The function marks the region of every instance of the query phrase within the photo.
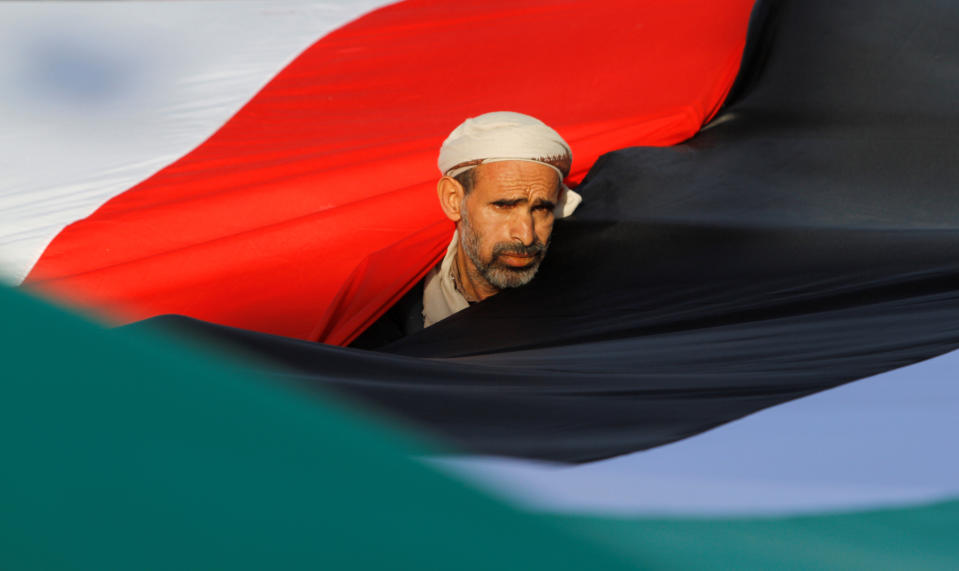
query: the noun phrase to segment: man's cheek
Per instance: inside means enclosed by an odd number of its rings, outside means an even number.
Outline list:
[[[489,263],[493,260],[493,253],[495,242],[485,239],[480,235],[479,250],[481,258],[484,262]]]
[[[481,235],[481,242],[488,248],[487,251],[491,253],[494,245],[498,242],[510,241],[510,226],[508,217],[499,216],[489,221],[483,228]]]

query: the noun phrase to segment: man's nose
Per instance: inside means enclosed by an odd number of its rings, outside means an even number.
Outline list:
[[[526,212],[517,212],[512,218],[510,227],[511,235],[511,239],[521,242],[525,246],[531,245],[535,240],[535,231],[532,213]]]

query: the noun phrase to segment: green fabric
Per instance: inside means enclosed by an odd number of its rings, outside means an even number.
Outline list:
[[[240,357],[215,357],[164,338],[105,329],[7,288],[0,288],[0,341],[5,359],[0,385],[0,559],[1,569],[418,569],[959,569],[959,502],[853,514],[761,519],[628,519],[522,513],[410,458],[436,451],[401,430],[339,402],[255,377],[242,369]]]
[[[786,569],[959,570],[959,500],[926,506],[852,513],[781,518],[716,519],[637,519],[601,517],[558,517],[567,524],[624,555],[629,555],[648,569]]]
[[[4,569],[348,569],[622,569],[634,567],[547,520],[511,508],[409,458],[428,450],[391,427],[359,418],[356,413],[296,389],[257,379],[237,366],[157,338],[104,329],[4,287],[0,291],[0,340],[5,358],[0,389],[0,567]]]

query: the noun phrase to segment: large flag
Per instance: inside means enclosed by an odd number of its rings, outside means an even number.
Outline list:
[[[959,287],[959,206],[955,166],[958,8],[934,0],[912,4],[847,0],[840,2],[524,3],[401,2],[370,13],[321,38],[285,68],[203,145],[64,228],[29,266],[28,287],[117,324],[170,312],[104,339],[139,338],[157,326],[199,345],[225,347],[261,382],[308,387],[297,399],[328,398],[331,391],[467,455],[430,461],[430,465],[479,482],[526,509],[544,510],[643,566],[766,566],[777,564],[954,567],[957,553],[944,530],[955,524],[955,503],[914,506],[959,497],[959,463],[952,452],[959,401]],[[531,286],[498,295],[427,330],[372,352],[320,344],[347,344],[433,265],[452,231],[433,204],[434,154],[445,133],[465,116],[498,109],[520,110],[543,118],[571,141],[576,159],[571,180],[586,199],[575,217],[557,224],[549,257]],[[764,519],[692,521],[633,518],[637,515],[757,516]],[[5,326],[13,336],[27,321],[55,328],[57,320],[40,311]],[[821,517],[823,511],[905,506],[904,510]],[[70,360],[65,337],[49,343],[44,354]],[[129,394],[107,386],[96,402],[129,402]],[[37,509],[39,494],[18,505],[23,513]],[[38,375],[58,387],[64,375],[48,371]],[[172,356],[137,354],[159,367]],[[93,440],[115,451],[115,441],[99,433]],[[80,376],[104,374],[84,360]],[[40,470],[26,461],[21,482]],[[141,477],[129,471],[117,475],[121,483]],[[136,430],[155,430],[148,417]],[[901,551],[889,538],[908,538]],[[231,394],[217,382],[212,394]],[[61,437],[49,449],[69,448]],[[283,414],[266,406],[258,414]]]

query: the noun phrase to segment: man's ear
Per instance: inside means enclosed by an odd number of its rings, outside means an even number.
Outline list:
[[[448,176],[444,176],[437,182],[437,190],[440,206],[448,218],[454,222],[458,222],[462,216],[460,211],[465,193],[461,184],[453,178]]]

